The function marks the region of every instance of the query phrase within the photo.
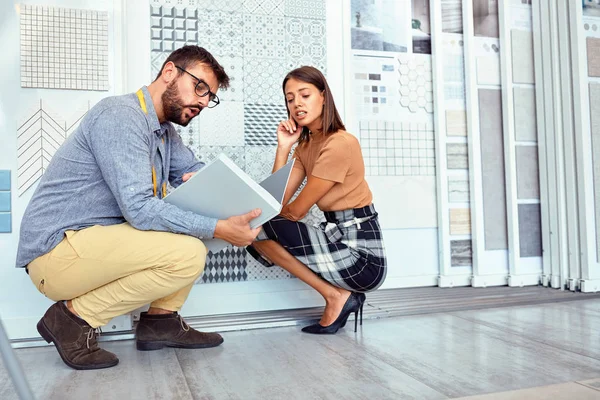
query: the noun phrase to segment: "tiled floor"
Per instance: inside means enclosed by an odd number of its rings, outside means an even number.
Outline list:
[[[34,391],[39,399],[285,399],[443,399],[468,397],[472,399],[600,399],[600,298],[569,302],[367,320],[357,333],[352,332],[353,322],[335,336],[314,336],[302,334],[297,327],[255,330],[224,333],[225,343],[218,348],[205,350],[182,350],[168,349],[152,352],[137,352],[132,341],[102,343],[120,357],[120,364],[112,369],[96,371],[74,371],[64,365],[52,347],[17,350],[18,354]],[[0,366],[0,400],[17,399],[6,372]]]

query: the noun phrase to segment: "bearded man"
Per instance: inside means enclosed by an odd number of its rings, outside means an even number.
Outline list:
[[[165,347],[202,348],[217,346],[224,341],[218,333],[203,333],[190,328],[178,313],[196,280],[203,273],[207,251],[201,239],[219,238],[239,247],[250,245],[261,228],[251,229],[248,222],[260,214],[260,210],[220,220],[184,211],[163,201],[168,183],[176,188],[204,166],[183,143],[172,123],[185,126],[203,111],[219,105],[217,90],[228,88],[229,78],[223,68],[207,50],[197,46],[186,46],[175,51],[167,58],[154,82],[130,94],[103,99],[87,113],[80,125],[55,153],[28,206],[21,224],[17,266],[25,269],[40,292],[55,302],[38,323],[37,328],[44,340],[54,343],[64,363],[75,369],[95,369],[111,367],[119,362],[115,355],[99,347],[95,335],[96,330],[113,318],[150,304],[149,311],[142,313],[136,329],[136,345],[139,350],[153,350]]]

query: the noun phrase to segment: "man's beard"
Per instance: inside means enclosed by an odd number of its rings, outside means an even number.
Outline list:
[[[184,119],[183,110],[187,107],[200,109],[198,105],[182,105],[183,101],[182,101],[176,86],[176,79],[168,84],[167,88],[161,97],[164,115],[166,120],[184,127],[187,126],[193,117],[186,120]]]

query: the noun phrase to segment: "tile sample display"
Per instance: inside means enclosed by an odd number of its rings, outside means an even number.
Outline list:
[[[470,200],[469,180],[468,177],[462,177],[448,176],[448,202],[459,202],[468,203]]]
[[[220,101],[222,102],[216,107],[200,114],[196,119],[199,119],[200,141],[200,146],[244,146],[244,104],[241,102]]]
[[[471,233],[471,226],[470,209],[466,208],[456,209],[452,208],[449,210],[450,230],[450,235],[467,235]]]
[[[402,175],[435,175],[435,161],[434,132],[432,124],[422,123],[404,123],[387,121],[361,121],[359,125],[359,138],[365,163],[365,172],[367,176]]]
[[[485,249],[492,250],[507,249],[507,222],[504,156],[501,94],[501,90],[489,89],[479,89],[479,109],[482,176]]]
[[[216,254],[211,252],[208,253],[204,272],[198,280],[198,283],[210,283],[229,282],[246,281],[248,277],[246,270],[247,262],[247,251],[243,248],[229,247],[224,250]]]
[[[279,104],[255,104],[244,102],[244,122],[245,144],[251,146],[262,146],[277,145],[277,140],[276,131],[280,121],[288,118],[286,108],[283,103]]]
[[[20,31],[21,87],[38,88],[87,90],[94,91],[105,91],[109,90],[108,69],[108,13],[103,11],[65,8],[20,4]]]
[[[470,239],[464,240],[451,240],[451,267],[468,266],[472,266],[472,243]]]
[[[538,257],[542,256],[541,218],[540,204],[518,204],[518,210],[519,224],[520,256],[522,257]]]
[[[24,117],[18,125],[17,133],[18,191],[20,196],[26,191],[42,176],[55,153],[58,148],[72,131],[76,128],[89,109],[90,104],[68,123],[54,113],[40,100],[39,107]]]
[[[539,171],[538,160],[538,146],[516,146],[516,162],[517,184],[517,193],[518,199],[540,199]]]
[[[588,76],[593,77],[600,77],[600,38],[587,37],[587,56]]]
[[[535,84],[534,67],[533,38],[532,32],[517,30],[511,30],[512,52],[512,65],[513,83],[522,84]]]
[[[528,88],[514,87],[513,92],[514,105],[515,133],[515,139],[518,141],[526,141],[537,142],[537,122],[536,113],[535,88]]]
[[[449,143],[447,145],[447,169],[468,169],[468,151],[467,144]]]

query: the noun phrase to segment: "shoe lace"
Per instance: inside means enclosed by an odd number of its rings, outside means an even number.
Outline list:
[[[102,334],[102,330],[100,327],[95,329],[94,328],[90,328],[87,334],[86,346],[88,350],[89,348],[90,350],[90,341],[94,341],[96,334],[98,337]],[[92,342],[92,347],[94,347],[98,344],[96,342]]]
[[[182,315],[178,315],[179,320],[182,328],[185,332],[189,331],[190,329],[189,325],[185,322],[181,316]]]

